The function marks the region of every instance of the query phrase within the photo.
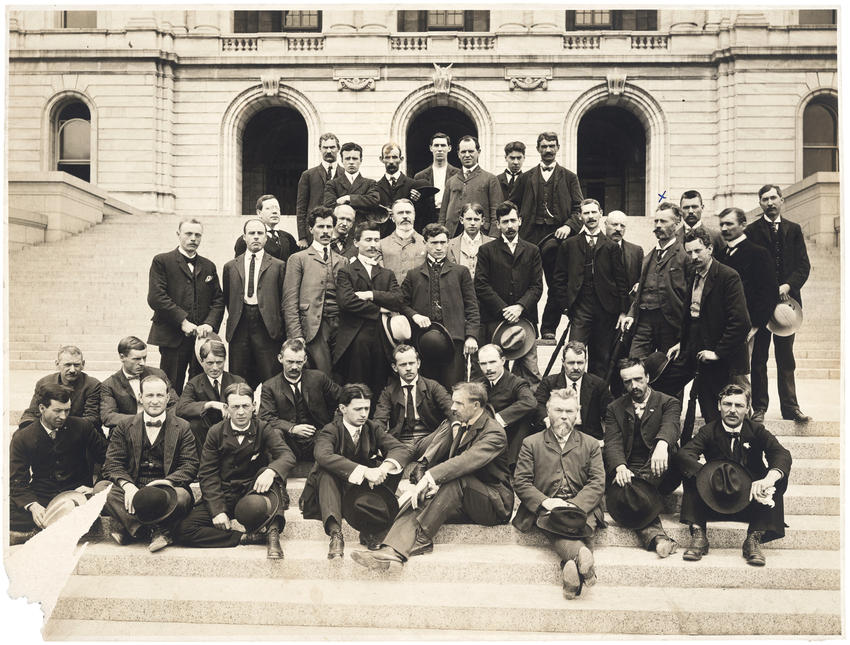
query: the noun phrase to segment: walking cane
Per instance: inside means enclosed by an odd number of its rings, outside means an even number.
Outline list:
[[[560,351],[565,343],[569,333],[571,325],[571,321],[568,320],[568,323],[555,348],[551,356],[545,371],[542,376],[543,379],[549,374]]]
[[[467,377],[466,381],[469,382],[471,379],[471,354],[467,354]]]
[[[689,442],[692,437],[695,421],[696,406],[700,375],[698,366],[695,375],[691,385],[686,413],[682,428],[680,444],[682,446]]]

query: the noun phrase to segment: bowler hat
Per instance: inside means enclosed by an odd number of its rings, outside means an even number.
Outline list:
[[[360,531],[373,534],[383,532],[391,526],[399,510],[398,500],[393,492],[386,486],[382,485],[372,488],[367,485],[362,485],[349,487],[344,496],[342,512],[347,522],[354,528]]]
[[[606,494],[606,503],[608,512],[617,523],[625,528],[640,529],[650,524],[659,514],[663,508],[663,501],[655,486],[640,477],[634,476],[629,484],[623,486],[613,483],[609,484]]]
[[[587,523],[587,515],[583,510],[575,506],[558,507],[550,511],[539,514],[536,520],[536,525],[542,529],[565,537],[576,538],[592,537],[593,530]]]
[[[221,338],[217,333],[213,332],[209,332],[205,337],[196,337],[194,348],[194,352],[197,359],[200,364],[202,360],[200,353],[200,350],[204,343],[210,340],[215,341],[222,342]]]
[[[538,248],[542,248],[543,245],[551,239],[555,238],[555,232],[553,231],[544,236],[541,240],[537,242],[537,244]]]
[[[244,526],[248,533],[255,533],[263,529],[280,510],[281,499],[276,489],[272,487],[265,494],[252,491],[241,498],[237,503],[234,510],[234,516],[237,521]]]
[[[399,344],[409,341],[412,337],[412,333],[410,323],[406,316],[399,314],[394,314],[389,311],[382,313],[382,326],[386,336],[393,347]]]
[[[505,360],[515,360],[527,354],[534,346],[536,338],[536,331],[534,325],[524,318],[520,318],[515,324],[503,320],[494,331],[491,342],[500,346],[503,351]]]
[[[696,475],[696,488],[701,498],[710,509],[722,514],[734,514],[746,508],[749,503],[752,483],[752,477],[739,463],[729,460],[712,460],[705,464]]]
[[[454,344],[450,334],[446,328],[441,324],[433,321],[427,329],[421,329],[415,338],[415,343],[423,361],[432,364],[442,364],[452,360],[454,353]]]
[[[61,492],[50,500],[45,510],[43,521],[44,526],[46,527],[54,523],[77,508],[85,504],[87,500],[86,496],[82,493],[75,490],[70,490]]]
[[[414,189],[419,192],[422,197],[428,197],[436,195],[441,190],[437,187],[432,185],[427,185],[425,186],[413,186],[413,190]]]
[[[133,506],[135,510],[135,515],[139,522],[146,524],[153,524],[164,520],[173,512],[177,505],[177,493],[172,485],[164,483],[156,483],[141,487],[133,498]]]
[[[670,360],[665,352],[660,351],[656,351],[644,358],[643,361],[649,383],[652,383],[659,378],[667,366]]]
[[[782,301],[777,304],[770,319],[767,324],[767,329],[774,334],[778,336],[789,336],[795,333],[800,329],[803,319],[803,312],[800,303],[794,299],[789,297],[786,301]]]

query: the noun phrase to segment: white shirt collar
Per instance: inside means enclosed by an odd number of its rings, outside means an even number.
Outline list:
[[[462,235],[465,241],[471,244],[480,244],[482,240],[482,234],[480,230],[479,230],[475,238],[472,238],[464,231]]]
[[[576,388],[580,393],[583,376],[583,374],[577,381],[572,381],[569,377],[565,375],[566,383],[566,389],[572,389],[572,384],[574,383],[576,384]]]
[[[137,376],[129,374],[124,370],[122,365],[122,370],[121,370],[123,374],[128,381],[135,378],[140,380],[142,378],[139,376]]]
[[[500,374],[498,378],[497,377],[494,381],[490,381],[491,385],[494,387],[498,384],[501,379],[504,375],[504,369],[502,373],[503,374]]]
[[[356,179],[359,175],[359,171],[358,171],[352,175],[345,171],[345,174],[350,183],[353,184]]]
[[[250,258],[253,253],[256,257],[256,262],[261,262],[264,254],[264,250],[262,247],[259,251],[255,252],[250,252],[252,251],[246,249],[245,258],[246,262],[250,262]]]
[[[357,258],[361,263],[368,270],[372,267],[378,266],[378,260],[376,259],[369,258],[363,255],[358,253]]]
[[[677,240],[675,236],[674,236],[663,246],[661,246],[660,242],[657,242],[656,247],[657,250],[661,251],[665,250],[675,244]]]
[[[601,228],[597,227],[596,232],[592,233],[588,230],[586,226],[583,226],[580,232],[580,233],[585,235],[588,236],[600,236],[602,233]]]
[[[686,231],[690,231],[698,229],[702,227],[702,220],[698,220],[692,227],[683,222],[683,230]]]
[[[152,421],[162,421],[164,425],[166,417],[166,412],[161,413],[159,416],[155,417],[150,416],[147,412],[143,412],[143,419],[145,423]]]
[[[518,244],[519,236],[520,235],[516,235],[512,241],[510,241],[503,235],[501,236],[504,243],[510,247],[514,247]]]
[[[427,261],[431,263],[441,262],[445,263],[447,257],[446,255],[442,260],[437,260],[432,256],[430,254],[426,254]]]
[[[179,246],[178,245],[177,249],[179,253],[185,257],[190,260],[195,260],[197,257],[197,251],[194,255],[190,255]]]
[[[401,386],[403,388],[409,385],[413,386],[414,391],[415,390],[418,383],[419,377],[418,373],[415,378],[409,383],[405,382],[403,378],[399,377]]]
[[[314,239],[311,245],[321,256],[324,256],[324,249],[328,248],[330,256],[330,246],[325,246],[321,245],[318,241]]]
[[[293,386],[296,386],[300,385],[301,381],[301,377],[296,381],[292,381],[287,377],[284,374],[284,380],[288,383]],[[302,373],[302,378],[303,376],[303,371]]]
[[[542,171],[546,169],[547,167],[545,163],[541,161],[539,165],[541,170]],[[549,167],[552,171],[557,165],[557,161],[554,161]]]
[[[392,174],[384,173],[386,178],[388,182],[391,178],[396,180],[397,182],[400,177],[401,173],[401,171],[399,170],[395,172],[397,173]]]
[[[727,425],[726,423],[721,420],[721,423],[724,429],[727,433],[731,433],[733,432],[740,433],[743,426],[743,423],[736,428],[732,428]]]
[[[248,424],[244,427],[237,427],[233,421],[231,420],[230,424],[232,429],[239,432],[243,432],[247,431],[250,427],[251,425],[251,421],[249,420]]]
[[[466,169],[468,168],[463,167],[462,170],[465,174],[470,174],[476,170],[479,166],[479,164],[475,164],[473,167]]]
[[[330,167],[332,169],[335,164],[336,163],[330,163],[323,161],[322,159],[321,164],[324,169],[326,173]]]
[[[343,419],[343,424],[346,429],[353,439],[355,435],[360,433],[362,429],[362,426],[358,427],[353,426]]]
[[[733,248],[747,239],[746,235],[743,233],[741,235],[733,240],[726,242],[728,248]]]
[[[652,391],[651,387],[647,387],[645,398],[640,402],[635,402],[632,400],[633,405],[636,407],[645,407],[651,395]]]
[[[396,237],[399,241],[406,241],[414,237],[416,233],[415,229],[411,228],[408,234],[403,236],[399,231],[397,227],[393,231],[392,235]]]
[[[772,226],[781,222],[781,216],[777,216],[775,220],[770,220],[772,219],[768,218],[766,214],[763,214],[763,217],[768,224]]]
[[[210,384],[210,385],[214,387],[214,385],[213,381],[217,379],[219,386],[220,389],[222,385],[222,377],[223,375],[219,377],[216,379],[214,379],[205,374]]]
[[[58,431],[58,429],[56,430],[52,430],[50,429],[44,424],[43,419],[40,418],[39,421],[42,427],[48,435],[50,437],[50,433]]]

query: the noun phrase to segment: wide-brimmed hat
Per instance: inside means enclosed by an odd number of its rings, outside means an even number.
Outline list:
[[[139,489],[133,498],[133,506],[135,510],[135,516],[142,524],[153,524],[164,520],[173,512],[177,505],[177,493],[172,485],[164,483],[157,483],[144,486]]]
[[[650,384],[657,380],[661,375],[670,361],[666,353],[661,351],[656,351],[644,358],[643,361],[647,376]]]
[[[770,319],[767,324],[767,329],[774,334],[778,336],[789,336],[797,332],[801,327],[803,320],[803,312],[800,303],[790,297],[785,301],[779,302],[776,306]]]
[[[367,485],[351,486],[346,492],[343,499],[342,510],[343,517],[356,530],[371,534],[380,533],[386,530],[391,526],[399,511],[398,501],[394,493],[387,487],[382,485],[371,488]]]
[[[656,487],[647,481],[639,477],[633,477],[630,483],[622,486],[612,482],[608,487],[606,493],[606,501],[607,509],[612,518],[621,526],[632,529],[641,529],[650,524],[661,512],[663,508],[663,501]]]
[[[46,508],[43,519],[43,523],[45,527],[49,526],[70,513],[75,509],[85,504],[87,499],[83,493],[73,490],[68,491],[64,491],[53,497]]]
[[[276,489],[272,487],[265,494],[252,491],[241,498],[237,503],[234,510],[234,518],[250,533],[256,533],[265,527],[279,512],[282,501]]]
[[[727,514],[734,514],[746,508],[749,503],[752,483],[752,477],[739,463],[729,460],[712,460],[705,464],[696,475],[696,489],[707,506],[718,513]]]
[[[412,336],[412,332],[410,322],[407,317],[402,314],[396,314],[389,312],[385,312],[381,314],[382,327],[390,343],[393,347],[397,345],[411,340]]]
[[[205,337],[196,337],[194,346],[194,350],[195,356],[198,362],[201,363],[202,359],[200,355],[200,350],[204,343],[210,340],[214,341],[223,342],[221,338],[217,333],[213,332],[209,332]]]
[[[551,239],[555,237],[555,232],[553,231],[544,236],[541,240],[537,242],[537,244],[538,248],[542,248],[543,245]]]
[[[432,185],[427,185],[425,186],[413,186],[412,190],[413,189],[419,192],[422,197],[426,197],[433,196],[440,192],[440,188]]]
[[[576,538],[584,538],[592,536],[593,530],[587,523],[587,514],[581,509],[574,506],[568,507],[558,507],[550,511],[538,514],[535,524],[542,529],[565,537]]]
[[[442,364],[452,360],[454,353],[454,344],[451,336],[447,329],[441,324],[437,322],[432,322],[428,328],[422,329],[415,335],[414,340],[417,349],[423,362],[430,364]]]
[[[493,344],[499,345],[502,349],[506,360],[515,360],[524,356],[534,347],[536,340],[536,331],[534,325],[524,318],[520,318],[515,324],[503,320],[495,329],[491,340]]]

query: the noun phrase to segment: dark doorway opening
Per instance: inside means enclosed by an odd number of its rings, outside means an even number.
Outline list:
[[[644,126],[635,115],[625,109],[609,106],[603,106],[588,111],[579,123],[577,171],[584,196],[598,200],[602,206],[603,212],[607,213],[613,210],[620,210],[631,216],[643,216],[645,207],[646,137]]]
[[[438,106],[424,110],[413,119],[408,127],[404,151],[406,158],[406,175],[411,176],[432,164],[432,158],[429,148],[431,136],[437,132],[443,132],[451,137],[452,149],[448,156],[449,163],[460,168],[460,163],[457,154],[457,144],[459,139],[466,135],[478,136],[477,126],[469,116],[458,109],[446,106]]]
[[[265,109],[253,116],[245,127],[242,145],[242,214],[254,214],[256,199],[263,194],[272,194],[278,197],[283,215],[294,215],[297,195],[297,186],[300,175],[307,167],[308,143],[306,121],[296,110],[286,107],[273,107]]]

